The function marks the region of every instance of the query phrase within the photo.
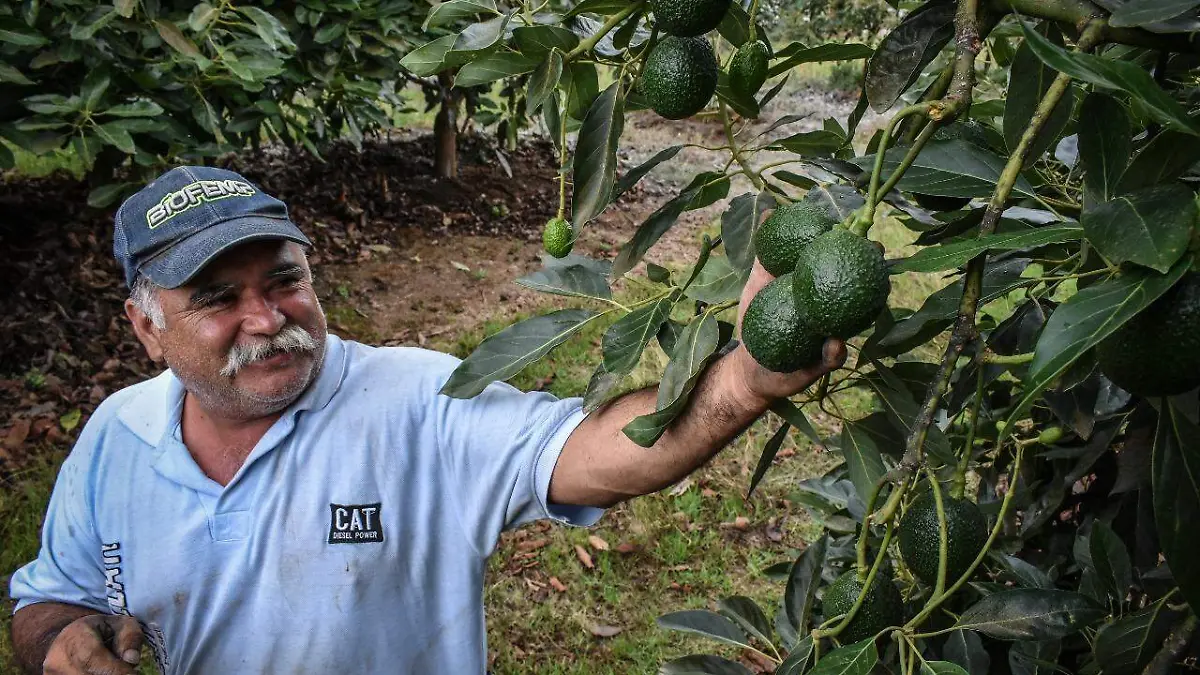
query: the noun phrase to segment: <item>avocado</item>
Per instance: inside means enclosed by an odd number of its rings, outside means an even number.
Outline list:
[[[555,258],[562,258],[569,254],[573,248],[575,237],[574,229],[570,222],[557,216],[546,223],[543,233],[543,244],[545,251]]]
[[[1108,379],[1127,391],[1144,396],[1169,396],[1183,393],[1200,385],[1200,273],[1190,272],[1173,287],[1149,306],[1120,327],[1096,347],[1096,355],[1101,370]]]
[[[990,148],[986,132],[982,124],[974,120],[969,119],[939,127],[934,131],[931,140],[938,141],[961,140],[984,149]],[[933,195],[918,193],[913,193],[914,201],[923,208],[934,211],[956,211],[964,207],[970,202],[970,198]]]
[[[766,270],[776,277],[792,272],[802,250],[817,237],[831,230],[837,222],[824,207],[807,200],[778,207],[754,234],[754,244],[756,255]]]
[[[882,251],[875,243],[847,230],[838,228],[816,237],[799,255],[794,273],[796,303],[810,319],[815,329],[821,333],[845,339],[855,336],[871,325],[886,306],[891,287]]]
[[[872,637],[889,627],[903,624],[903,599],[895,584],[881,569],[877,574],[863,602],[855,616],[837,637],[842,644],[848,644]],[[826,619],[847,613],[852,608],[864,586],[864,580],[860,581],[856,570],[851,569],[840,576],[825,590],[822,602],[823,613]]]
[[[683,37],[692,37],[705,34],[717,27],[725,16],[731,4],[730,0],[650,0],[650,8],[654,16],[655,26],[668,35]]]
[[[760,40],[745,42],[735,53],[729,64],[729,75],[730,85],[736,93],[748,98],[754,97],[767,79],[770,49],[766,43]]]
[[[641,92],[653,110],[663,117],[669,119],[683,119],[697,113],[706,106],[716,90],[718,79],[719,67],[711,46],[705,39],[667,36],[652,49],[643,66],[640,83]]]
[[[747,308],[742,321],[742,339],[747,349],[756,362],[772,371],[787,373],[821,361],[824,337],[810,328],[805,318],[795,307],[792,278],[789,274],[775,279],[762,288],[753,298]]]
[[[905,563],[917,578],[931,586],[936,584],[939,561],[940,528],[934,494],[926,492],[913,501],[901,521],[898,532],[899,548]],[[974,503],[965,499],[956,499],[944,494],[942,498],[945,512],[947,532],[947,586],[955,582],[969,567],[985,544],[989,534],[986,519]]]

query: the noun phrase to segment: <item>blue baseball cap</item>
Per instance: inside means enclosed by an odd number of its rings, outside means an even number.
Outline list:
[[[122,203],[115,216],[114,255],[123,267],[127,284],[132,287],[138,275],[144,275],[157,285],[166,288],[176,288],[185,284],[220,254],[239,244],[261,239],[285,239],[311,247],[311,242],[290,219],[285,203],[265,193],[238,173],[222,169],[193,166],[182,166],[171,169]]]

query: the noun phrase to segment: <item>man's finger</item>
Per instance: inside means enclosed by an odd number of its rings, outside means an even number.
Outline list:
[[[822,366],[825,372],[829,372],[837,369],[843,366],[847,358],[847,349],[844,341],[837,338],[828,338],[823,345],[823,353]]]
[[[144,635],[140,626],[136,620],[131,617],[118,617],[113,621],[115,633],[112,643],[114,653],[127,663],[135,665],[139,663],[141,648],[144,641]]]

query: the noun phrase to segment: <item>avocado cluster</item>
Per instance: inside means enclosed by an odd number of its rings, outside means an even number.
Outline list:
[[[837,636],[843,645],[873,637],[889,627],[902,625],[904,615],[904,603],[900,591],[882,568],[877,573],[859,608],[854,617]],[[822,610],[826,619],[847,614],[853,607],[865,584],[865,579],[860,579],[857,570],[851,569],[840,576],[825,590],[822,600]]]
[[[904,562],[918,579],[930,586],[936,585],[940,555],[940,527],[935,498],[932,492],[926,492],[914,500],[901,520],[898,530],[899,549]],[[945,516],[947,536],[947,586],[953,583],[965,573],[982,549],[988,537],[987,520],[977,506],[971,501],[943,495],[942,499]]]
[[[1178,395],[1200,386],[1200,273],[1190,272],[1173,287],[1096,346],[1096,355],[1101,370],[1108,379],[1129,392],[1150,397]]]
[[[753,241],[756,255],[765,269],[777,278],[761,290],[747,307],[742,324],[742,339],[747,349],[759,364],[775,372],[792,372],[820,361],[821,347],[827,337],[850,338],[868,328],[886,306],[890,283],[882,249],[872,241],[837,226],[838,222],[824,205],[807,196],[804,201],[777,208],[755,233]],[[790,295],[780,289],[790,285]]]

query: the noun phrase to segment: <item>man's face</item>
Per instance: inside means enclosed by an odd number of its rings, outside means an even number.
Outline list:
[[[313,288],[310,269],[300,245],[278,239],[243,244],[220,256],[184,287],[160,290],[158,295],[166,322],[162,330],[132,315],[137,331],[152,358],[164,361],[206,411],[231,418],[246,420],[266,416],[288,407],[308,386],[320,370],[326,335],[326,321]]]

